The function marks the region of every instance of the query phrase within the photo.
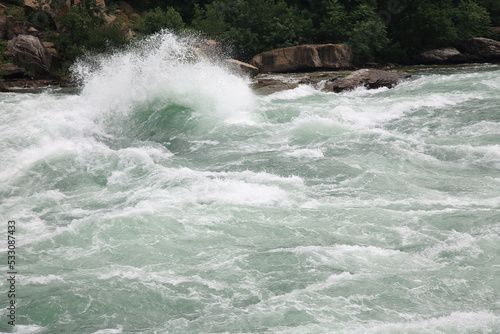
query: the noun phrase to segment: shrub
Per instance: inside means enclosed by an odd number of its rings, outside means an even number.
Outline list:
[[[194,28],[214,38],[224,33],[227,29],[227,25],[224,21],[223,17],[220,11],[218,11],[214,4],[207,4],[203,10],[197,3],[195,6],[195,13],[194,18],[191,24]]]
[[[5,4],[9,4],[17,6],[24,6],[24,0],[5,0],[1,2],[4,2]]]
[[[168,28],[175,30],[181,30],[185,28],[185,24],[181,16],[173,7],[169,7],[166,12],[161,9],[162,8],[157,7],[156,9],[148,13],[146,17],[141,19],[136,25],[136,30],[142,34],[147,35],[155,33],[160,31],[161,29]]]
[[[100,26],[96,27],[89,32],[89,38],[83,43],[83,47],[88,50],[92,51],[101,52],[105,51],[108,47],[118,47],[127,43],[128,41],[124,33],[118,25],[109,25],[107,26]]]

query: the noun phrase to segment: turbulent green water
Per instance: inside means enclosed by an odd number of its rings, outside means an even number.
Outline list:
[[[75,93],[4,93],[0,95],[0,208],[3,249],[7,250],[7,220],[16,220],[16,327],[8,324],[7,252],[2,252],[0,331],[27,333],[500,333],[500,66],[492,65],[417,71],[411,80],[392,89],[358,90],[339,94],[322,92],[307,86],[266,96],[254,96],[246,81],[215,65],[185,60],[186,46],[167,33],[139,48],[76,66],[85,88]]]

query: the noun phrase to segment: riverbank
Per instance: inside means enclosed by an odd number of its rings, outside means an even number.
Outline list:
[[[302,85],[308,85],[318,90],[323,90],[327,83],[346,77],[356,70],[339,70],[337,71],[320,71],[293,73],[269,73],[259,74],[250,80],[250,86],[256,95],[268,95],[279,92],[294,89]],[[0,92],[38,92],[43,91],[48,88],[61,89],[64,91],[78,88],[76,82],[67,78],[53,77],[44,79],[22,79],[4,80],[0,81]],[[408,73],[410,75],[417,75],[421,73],[453,70],[483,68],[498,65],[493,63],[468,63],[464,64],[436,65],[423,65],[401,66],[392,65],[383,67],[375,66],[379,69]]]
[[[5,85],[26,86],[51,85],[58,80],[65,86],[68,69],[77,57],[88,51],[99,53],[110,47],[117,48],[139,38],[153,34],[165,28],[187,35],[193,34],[223,42],[222,52],[257,66],[261,72],[288,72],[333,69],[384,67],[387,62],[398,64],[454,64],[476,62],[500,61],[500,47],[495,39],[500,39],[500,29],[491,26],[500,24],[496,7],[474,8],[458,8],[449,13],[443,8],[431,8],[429,12],[452,18],[462,12],[470,14],[453,21],[455,26],[429,33],[424,30],[426,19],[410,20],[409,13],[416,18],[420,15],[428,15],[417,8],[399,8],[397,2],[390,8],[385,8],[386,4],[382,2],[362,10],[372,11],[374,15],[364,15],[362,20],[354,19],[361,7],[346,8],[343,1],[339,1],[339,11],[346,14],[347,21],[343,22],[340,37],[330,32],[339,30],[322,9],[323,4],[314,9],[302,4],[303,8],[297,8],[285,1],[275,17],[266,17],[280,6],[271,2],[262,5],[269,11],[251,10],[251,17],[243,22],[238,21],[238,15],[248,13],[252,7],[252,1],[243,0],[234,8],[235,14],[228,17],[224,5],[212,7],[177,1],[172,1],[170,6],[154,8],[144,2],[132,1],[127,2],[121,1],[52,2],[48,5],[43,5],[46,1],[17,0],[0,2],[0,74],[8,81]],[[378,29],[375,36],[362,29],[377,27],[381,24],[374,13],[390,12],[385,29]],[[26,61],[25,54],[38,54],[36,61]],[[27,36],[23,42],[14,42],[17,36]],[[485,21],[473,21],[473,13]],[[26,53],[26,44],[36,48]],[[20,78],[11,82],[6,76]],[[336,55],[333,62],[327,56],[332,54]],[[406,36],[412,29],[417,35]],[[436,28],[445,23],[433,22]],[[277,27],[286,28],[283,32],[276,31]],[[306,63],[301,62],[303,55],[307,59]],[[239,30],[244,28],[251,35]],[[490,22],[488,12],[492,14]]]

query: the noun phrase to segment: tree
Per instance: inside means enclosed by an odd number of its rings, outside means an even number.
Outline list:
[[[194,18],[191,24],[194,28],[200,31],[209,35],[214,38],[223,34],[227,30],[227,25],[224,21],[222,16],[222,12],[215,7],[215,4],[207,4],[203,10],[197,3],[195,6],[195,13]]]
[[[175,30],[183,30],[186,26],[180,14],[172,7],[168,7],[166,11],[163,11],[159,6],[156,9],[148,13],[147,16],[139,21],[136,26],[136,30],[142,34],[147,35],[152,34],[158,32],[162,29],[169,28]]]

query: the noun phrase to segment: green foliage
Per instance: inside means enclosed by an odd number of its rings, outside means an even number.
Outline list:
[[[3,3],[17,6],[24,6],[24,0],[6,0],[2,1]]]
[[[346,11],[344,6],[337,0],[327,0],[323,2],[322,7],[325,13],[321,15],[317,14],[316,17],[317,23],[319,27],[317,34],[317,39],[322,42],[336,43],[345,41],[348,33],[348,14]]]
[[[19,20],[23,18],[24,15],[22,10],[19,8],[11,8],[6,11],[6,14],[14,17],[14,18]]]
[[[383,49],[389,44],[386,27],[384,23],[377,13],[377,4],[375,0],[370,0],[361,2],[344,0],[311,0],[311,11],[314,22],[314,26],[318,27],[316,34],[314,39],[316,43],[348,43],[352,48],[355,56],[355,60],[359,62],[370,61]]]
[[[50,26],[50,21],[49,14],[42,10],[36,10],[30,15],[29,20],[38,30],[43,30]]]
[[[382,21],[378,17],[373,17],[373,19],[364,21],[357,21],[352,30],[348,34],[347,44],[351,46],[354,54],[355,62],[363,62],[372,61],[377,54],[385,48],[386,48],[389,43],[389,39],[387,37],[386,27]]]
[[[461,39],[465,39],[475,37],[485,36],[489,34],[490,25],[491,23],[489,15],[486,9],[473,1],[465,0],[461,1],[454,14],[453,20],[455,24],[458,38]]]
[[[96,52],[103,52],[107,49],[111,47],[118,47],[123,45],[129,42],[121,29],[118,25],[108,25],[106,26],[98,26],[93,29],[89,32],[89,38],[83,43],[83,47],[88,50]]]
[[[195,13],[194,18],[191,24],[194,28],[214,38],[224,33],[227,29],[227,25],[224,21],[221,11],[217,10],[214,4],[207,4],[203,10],[197,3],[195,6]]]
[[[486,9],[490,16],[492,25],[498,27],[500,26],[500,1],[496,0],[476,0],[474,2]]]
[[[274,48],[274,46],[279,48],[309,43],[312,42],[311,35],[312,37],[314,31],[313,27],[312,20],[306,11],[302,11],[295,7],[287,6],[284,1],[280,1],[272,7],[271,13],[272,17],[268,33],[263,36],[267,48]]]
[[[8,62],[8,61],[4,54],[8,49],[7,45],[7,41],[0,41],[0,64],[2,64]]]
[[[63,62],[71,62],[79,56],[86,50],[98,52],[101,52],[110,47],[122,45],[127,42],[124,32],[116,25],[105,25],[105,21],[101,9],[96,5],[95,1],[86,1],[85,3],[81,2],[79,5],[73,6],[64,14],[59,19],[61,24],[60,29],[61,32],[54,40]]]
[[[196,5],[200,6],[202,8],[206,5],[212,2],[212,0],[171,0],[167,1],[163,0],[150,0],[144,1],[139,0],[135,0],[130,3],[134,7],[134,2],[139,2],[141,7],[145,10],[158,7],[165,11],[167,11],[169,7],[173,7],[181,16],[184,20],[184,22],[191,22],[194,18],[195,13],[194,9]]]
[[[444,0],[438,4],[430,0],[414,0],[412,1],[405,1],[405,9],[399,14],[394,16],[388,27],[388,34],[391,39],[399,45],[404,52],[408,55],[427,49],[447,46],[459,40],[480,36],[487,36],[489,33],[490,21],[489,14],[485,8],[479,5],[476,1],[468,0]]]
[[[159,6],[156,9],[148,13],[147,16],[139,21],[136,26],[136,30],[142,34],[149,35],[158,32],[163,29],[167,28],[175,30],[183,30],[186,26],[180,14],[172,7],[168,7],[166,11],[163,11]]]
[[[314,32],[311,18],[308,12],[295,6],[290,6],[283,0],[233,0],[229,1],[214,1],[211,6],[206,6],[205,12],[198,11],[193,23],[195,27],[203,28],[205,32],[210,33],[209,22],[217,22],[217,32],[223,40],[229,41],[240,53],[242,58],[248,58],[257,53],[275,48],[303,44],[311,42]],[[221,34],[222,27],[227,27],[226,33]],[[211,20],[208,20],[210,10]]]
[[[312,43],[348,43],[352,48],[357,62],[379,60],[399,61],[408,58],[413,54],[422,50],[450,45],[458,40],[479,36],[489,37],[494,36],[490,29],[491,25],[500,26],[500,0],[442,0],[438,2],[431,0],[168,0],[128,0],[134,8],[149,11],[146,16],[138,20],[134,29],[142,35],[155,33],[165,28],[176,30],[195,29],[211,37],[232,45],[241,59],[247,59],[258,53],[276,48]],[[96,0],[85,0],[72,7],[55,20],[61,24],[57,36],[52,39],[56,44],[63,61],[71,61],[85,50],[102,51],[107,47],[122,45],[127,41],[119,25],[105,25],[102,8],[97,7]],[[29,21],[40,30],[46,30],[45,34],[56,28],[49,13],[57,13],[66,0],[35,0],[38,8],[30,14]],[[6,13],[22,19],[23,12],[17,7]],[[119,8],[119,0],[105,0],[108,8]],[[24,5],[22,0],[10,0],[3,3]],[[118,17],[116,23],[121,20],[127,24],[131,23]]]

